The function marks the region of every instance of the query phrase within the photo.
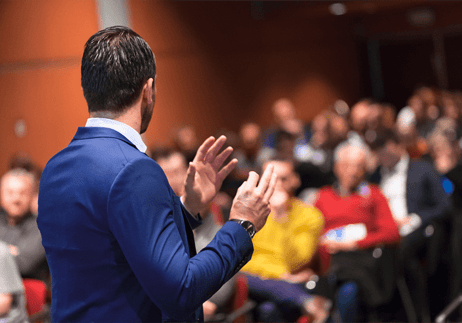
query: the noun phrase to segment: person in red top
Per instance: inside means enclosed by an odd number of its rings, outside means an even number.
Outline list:
[[[329,284],[335,293],[335,301],[343,322],[353,322],[358,320],[359,313],[359,306],[375,307],[390,300],[393,293],[392,285],[387,279],[394,273],[392,263],[384,259],[393,259],[393,255],[383,245],[395,245],[399,243],[400,237],[397,225],[393,218],[386,199],[378,187],[365,182],[366,162],[369,151],[366,146],[346,142],[338,146],[334,154],[334,172],[338,181],[333,185],[320,189],[315,205],[323,214],[325,218],[324,232],[319,243],[330,255],[330,265],[325,277],[329,277]],[[390,268],[384,270],[383,263],[389,263]],[[386,278],[380,274],[385,273]]]

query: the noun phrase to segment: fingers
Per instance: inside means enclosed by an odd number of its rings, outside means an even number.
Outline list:
[[[265,170],[262,176],[259,184],[257,188],[257,192],[262,195],[265,194],[266,191],[271,180],[272,175],[274,170],[274,166],[270,164]]]
[[[237,193],[240,193],[240,190],[241,192],[247,183],[247,181],[244,181],[239,187],[237,191]]]
[[[202,162],[206,156],[209,149],[214,144],[215,140],[216,139],[212,136],[211,136],[202,143],[197,152],[194,159],[194,162]]]
[[[194,181],[195,177],[196,169],[193,163],[189,163],[189,167],[188,167],[186,180],[185,182],[186,186],[191,187],[195,186],[194,185]]]
[[[267,189],[264,196],[264,201],[269,201],[271,198],[275,190],[277,182],[277,175],[276,173],[272,173],[271,179]]]
[[[217,177],[219,182],[222,183],[225,178],[229,175],[236,165],[237,165],[238,161],[235,157],[233,160],[232,160],[218,172]]]
[[[211,163],[214,161],[215,157],[218,153],[226,141],[227,138],[224,136],[220,136],[207,151],[204,159],[203,160],[204,163]]]
[[[276,186],[277,180],[277,176],[274,172],[274,166],[269,165],[263,174],[259,184],[256,190],[257,194],[263,195],[264,202],[269,203],[269,201],[274,192]],[[259,175],[251,170],[247,182],[247,184],[251,189],[257,186]]]
[[[259,179],[259,175],[255,172],[254,171],[250,171],[249,174],[247,181],[247,186],[250,186],[250,188],[255,188],[257,185]]]
[[[218,170],[222,165],[225,160],[230,156],[233,151],[233,149],[232,147],[228,147],[216,157],[212,164],[212,167],[216,170]]]

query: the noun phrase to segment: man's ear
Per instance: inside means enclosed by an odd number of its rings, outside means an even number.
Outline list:
[[[153,78],[149,78],[145,84],[143,88],[143,100],[146,100],[147,103],[150,104],[153,102],[155,93],[154,94],[155,90],[154,82]]]

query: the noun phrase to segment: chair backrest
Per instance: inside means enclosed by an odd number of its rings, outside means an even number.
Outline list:
[[[225,313],[224,322],[233,323],[244,323],[249,321],[248,316],[250,311],[254,308],[256,304],[248,298],[248,284],[246,276],[242,274],[237,274],[235,277],[235,289],[233,295],[230,300]]]
[[[212,201],[210,204],[210,212],[212,213],[213,217],[214,220],[217,225],[224,225],[224,220],[222,212],[219,205]]]
[[[233,309],[237,309],[241,307],[245,304],[248,299],[248,284],[245,275],[239,275],[239,274],[235,276],[236,278],[236,285],[235,294],[233,298]],[[243,318],[241,318],[243,317],[239,318],[234,321],[235,323],[239,323],[241,322]]]
[[[39,280],[33,279],[23,279],[23,283],[25,291],[26,297],[26,309],[29,316],[33,314],[38,313],[43,307],[46,304],[47,288],[45,283]]]

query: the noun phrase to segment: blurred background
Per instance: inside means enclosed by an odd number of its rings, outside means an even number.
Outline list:
[[[386,239],[368,247],[379,265],[372,276],[392,286],[384,298],[350,321],[434,321],[451,301],[462,302],[462,2],[454,1],[238,1],[96,0],[0,0],[0,174],[8,173],[14,180],[2,181],[1,197],[23,184],[29,187],[22,202],[14,199],[0,201],[0,239],[8,243],[11,256],[26,255],[11,238],[10,231],[25,221],[36,222],[39,175],[49,159],[69,144],[78,128],[85,125],[88,114],[80,83],[81,56],[87,39],[100,29],[114,25],[128,25],[149,43],[157,60],[157,98],[151,125],[142,137],[149,148],[147,153],[161,165],[176,193],[181,195],[188,162],[193,158],[199,144],[208,136],[226,134],[239,161],[210,207],[209,223],[223,224],[229,215],[232,196],[251,170],[260,171],[265,162],[272,159],[289,160],[288,169],[301,178],[298,188],[290,187],[292,196],[321,208],[326,233],[337,214],[320,206],[334,206],[343,212],[344,225],[363,223],[353,217],[359,213],[334,201],[323,201],[319,192],[328,187],[336,188],[348,176],[380,184],[389,201],[398,197],[407,220],[431,213],[424,224],[417,224],[411,229],[421,236],[418,245],[399,259],[413,262],[409,277],[394,269],[395,259],[375,254],[394,236],[399,248],[407,247],[405,235],[397,231],[408,224],[389,212],[370,207],[372,233],[382,230]],[[342,164],[335,152],[345,142],[373,149],[353,154],[361,175],[336,170],[334,163]],[[42,280],[42,304],[49,303],[51,277],[41,263],[29,273],[19,267],[22,279]],[[36,249],[28,261],[38,258],[46,264],[39,231],[35,226],[35,242],[25,245]],[[304,269],[333,269],[323,260],[320,247]],[[48,321],[49,312],[30,308],[31,300],[26,301],[30,321]],[[4,221],[18,205],[22,207],[18,222],[11,225]],[[384,214],[389,215],[391,227],[373,227]],[[462,309],[459,305],[458,311],[440,320],[462,321]],[[394,182],[373,176],[391,175],[399,179]],[[392,166],[390,161],[404,161],[405,168]],[[410,182],[410,165],[419,170]],[[410,203],[421,204],[419,210],[409,208]],[[387,281],[376,272],[390,273]],[[336,299],[336,306],[342,311],[343,301]],[[417,199],[407,192],[420,194]],[[415,285],[413,276],[421,279]]]
[[[146,39],[155,54],[158,66],[158,95],[153,119],[145,137],[147,145],[168,145],[175,130],[185,125],[193,125],[200,140],[223,129],[237,132],[242,123],[251,120],[265,127],[273,122],[270,106],[281,97],[289,98],[294,104],[298,118],[310,122],[318,113],[341,99],[351,106],[364,96],[392,103],[398,110],[406,105],[406,100],[418,85],[433,86],[443,90],[458,90],[462,88],[461,58],[462,47],[462,3],[441,1],[349,1],[338,3],[330,1],[288,2],[278,1],[198,2],[192,1],[98,0],[0,0],[0,112],[0,150],[4,157],[0,159],[0,173],[5,173],[10,157],[19,151],[27,152],[41,167],[55,154],[70,142],[78,126],[84,126],[88,114],[80,86],[80,61],[85,41],[100,28],[115,24],[127,24]]]

